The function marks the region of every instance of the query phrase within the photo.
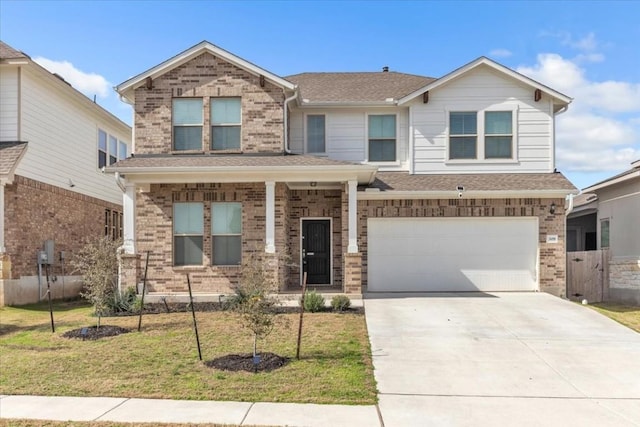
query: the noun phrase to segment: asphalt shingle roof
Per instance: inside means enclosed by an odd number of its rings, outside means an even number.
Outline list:
[[[0,176],[5,176],[10,174],[15,168],[24,151],[26,150],[27,142],[12,141],[10,142],[0,142]]]
[[[121,160],[107,169],[115,168],[119,170],[129,168],[159,168],[208,167],[212,168],[221,167],[257,167],[316,166],[323,166],[329,168],[335,166],[356,165],[355,163],[333,160],[327,158],[307,155],[252,155],[248,154],[234,155],[204,155],[141,155]]]
[[[412,175],[406,172],[377,172],[375,181],[369,186],[384,191],[455,191],[458,186],[463,186],[465,191],[518,191],[527,190],[531,191],[558,190],[566,190],[573,191],[577,190],[569,180],[560,173],[530,173],[526,174],[516,173],[492,174],[434,174]]]
[[[28,58],[28,56],[21,52],[13,48],[4,42],[0,41],[0,60],[9,59]]]
[[[385,102],[388,98],[399,99],[419,89],[436,80],[433,78],[390,71],[388,72],[350,72],[304,73],[284,77],[289,81],[298,85],[301,98],[307,100],[311,103],[328,103],[351,102],[359,103],[378,102]]]

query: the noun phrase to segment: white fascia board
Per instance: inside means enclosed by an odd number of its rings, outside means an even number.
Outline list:
[[[296,85],[262,68],[227,51],[206,41],[204,41],[196,45],[144,72],[133,77],[118,85],[114,88],[118,93],[124,97],[129,99],[128,93],[144,83],[147,77],[156,78],[196,57],[204,52],[208,52],[217,57],[219,57],[230,63],[255,75],[264,75],[266,79],[285,89],[292,91],[296,89]]]
[[[584,193],[591,192],[611,186],[617,184],[624,182],[631,179],[640,177],[640,169],[639,171],[635,171],[623,176],[591,186],[586,188],[581,191]]]
[[[302,102],[297,106],[302,109],[309,108],[374,108],[389,107],[393,107],[397,106],[397,101],[366,102]]]
[[[485,65],[505,74],[512,78],[541,91],[565,104],[572,103],[572,98],[565,95],[528,77],[485,57],[481,57],[461,67],[425,86],[398,100],[398,105],[402,105],[421,95],[425,92],[436,88],[446,84],[451,81],[481,65]]]
[[[358,200],[419,199],[485,199],[508,198],[564,198],[569,194],[577,194],[577,191],[565,190],[516,190],[512,191],[464,191],[461,198],[457,191],[370,191],[358,192]]]
[[[123,168],[117,171],[125,176],[128,181],[139,183],[199,183],[204,182],[237,183],[272,181],[281,182],[338,182],[356,180],[362,184],[370,184],[374,179],[377,168],[363,168],[355,169],[351,167],[334,167],[330,169],[323,166],[305,166],[307,167],[284,168],[280,167],[258,168],[245,168],[231,167],[201,168],[188,167],[182,168]],[[112,169],[108,172],[113,172],[117,169]]]

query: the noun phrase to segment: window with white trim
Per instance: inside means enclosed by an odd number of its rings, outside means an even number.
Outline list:
[[[211,141],[210,146],[211,150],[241,150],[241,98],[211,98],[210,112],[211,126]]]
[[[449,159],[477,159],[477,113],[475,112],[450,112],[449,119]]]
[[[102,168],[113,164],[120,160],[125,159],[127,155],[127,146],[125,142],[119,140],[114,136],[101,129],[98,129],[98,168]]]
[[[513,146],[512,115],[512,111],[485,111],[485,138],[484,136],[485,151],[484,155],[486,159],[511,159],[513,156],[512,150]]]
[[[325,120],[325,115],[307,115],[306,131],[307,137],[307,153],[325,153],[326,149]]]
[[[173,259],[175,266],[202,265],[203,261],[203,236],[204,232],[203,203],[198,203],[190,202],[188,203],[174,203],[173,208],[173,236],[174,240],[173,245],[174,250]]]
[[[214,202],[211,206],[212,264],[213,265],[237,265],[241,264],[242,242],[241,236],[242,232],[242,204],[234,202]]]
[[[173,146],[173,150],[177,151],[198,150],[202,150],[203,104],[202,99],[196,98],[174,98],[172,106]]]
[[[391,162],[396,161],[396,115],[368,115],[368,156],[370,162]]]

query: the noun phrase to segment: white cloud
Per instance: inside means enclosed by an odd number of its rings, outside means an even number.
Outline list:
[[[68,61],[58,61],[52,60],[42,57],[37,57],[33,60],[48,70],[61,76],[75,88],[91,98],[95,95],[105,99],[110,93],[111,84],[101,75],[94,73],[89,73],[81,71]]]
[[[579,58],[567,59],[557,54],[538,54],[536,65],[517,67],[518,71],[573,98],[568,111],[557,118],[557,161],[559,170],[591,172],[618,171],[628,169],[631,162],[640,158],[640,83],[610,80],[599,82],[590,80],[586,69],[580,65]],[[573,44],[584,49],[596,48],[597,44],[591,35]]]
[[[490,51],[490,56],[493,57],[501,57],[499,58],[510,57],[512,54],[512,52],[506,49],[498,48],[499,49],[494,49]]]
[[[573,48],[578,50],[587,52],[594,51],[598,48],[598,42],[596,41],[595,34],[592,32],[586,36],[582,38],[577,40],[573,40],[571,34],[567,33],[562,43]]]

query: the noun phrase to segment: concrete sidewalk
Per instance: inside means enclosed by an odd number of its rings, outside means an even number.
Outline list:
[[[330,426],[381,426],[376,406],[324,405],[311,404],[198,401],[96,397],[55,397],[12,395],[1,395],[0,400],[0,419],[34,419],[68,421],[99,421],[153,423],[213,423],[238,425],[297,426],[321,427]]]

